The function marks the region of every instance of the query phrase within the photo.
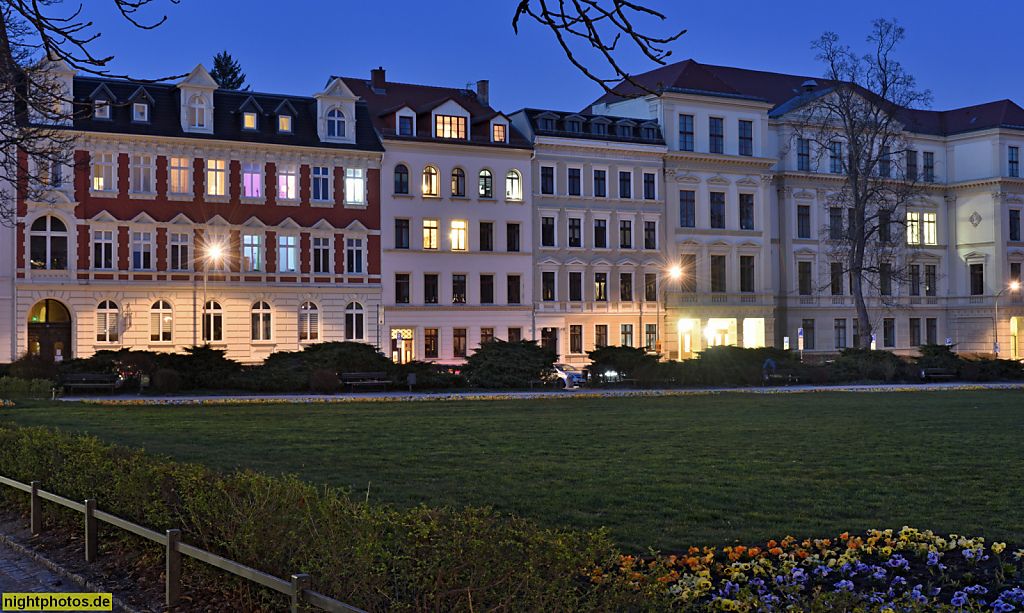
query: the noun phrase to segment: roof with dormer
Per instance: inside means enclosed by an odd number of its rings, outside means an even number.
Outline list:
[[[187,132],[181,128],[181,93],[177,83],[147,83],[142,87],[152,101],[148,123],[132,123],[131,99],[139,100],[140,85],[131,81],[86,77],[74,77],[74,95],[77,108],[75,128],[85,132],[219,140],[348,150],[383,151],[383,146],[375,131],[365,103],[356,101],[356,143],[323,142],[318,138],[316,100],[312,97],[239,91],[217,90],[213,92],[213,112],[214,132],[210,134]],[[92,104],[99,92],[113,96],[109,120],[93,119],[91,112]],[[243,111],[257,111],[259,118],[257,130],[243,130],[239,114]],[[277,114],[292,114],[292,133],[277,132]]]
[[[509,125],[509,141],[505,143],[492,143],[488,121],[498,115],[494,109],[482,103],[474,90],[399,83],[386,81],[382,89],[374,89],[369,80],[351,77],[341,77],[345,83],[356,96],[366,102],[376,128],[385,139],[444,142],[448,144],[467,144],[508,148],[531,148],[530,142],[514,128]],[[433,127],[431,119],[431,111],[450,101],[463,108],[470,116],[470,140],[436,139],[431,136]],[[417,114],[417,134],[413,137],[396,135],[394,115],[406,106]]]
[[[597,104],[610,104],[632,97],[656,93],[685,93],[718,97],[726,97],[765,102],[773,106],[770,113],[776,115],[797,107],[841,84],[821,77],[802,76],[730,67],[701,64],[691,58],[630,77],[636,84],[625,80],[596,100],[588,109]],[[905,109],[900,118],[909,131],[928,134],[949,135],[996,127],[1024,129],[1024,109],[1009,99],[943,111]],[[813,91],[808,92],[804,85],[808,81],[815,81]]]
[[[537,136],[551,136],[610,142],[665,146],[665,142],[659,124],[653,120],[557,111],[527,108],[514,113],[513,117],[525,117],[533,134]],[[596,132],[593,127],[596,124],[604,124],[604,133]],[[653,130],[653,138],[649,133]]]

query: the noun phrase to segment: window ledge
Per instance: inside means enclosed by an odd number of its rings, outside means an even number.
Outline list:
[[[478,197],[477,200],[483,202],[489,202],[493,203],[497,202],[497,199],[492,197],[488,198],[482,197]]]
[[[257,197],[241,197],[239,201],[243,204],[252,205],[261,205],[265,204],[266,200],[265,198]]]
[[[112,190],[108,191],[106,190],[100,191],[96,191],[90,190],[90,196],[100,198],[115,198],[119,196],[119,192]]]
[[[311,201],[309,205],[313,208],[333,208],[334,204],[329,202],[321,201]]]
[[[203,197],[206,202],[217,203],[229,203],[231,199],[227,196],[217,196],[208,194]]]
[[[279,206],[297,207],[301,205],[301,200],[281,199],[277,199],[275,203]]]
[[[393,193],[390,195],[394,198],[405,199],[411,199],[414,197],[410,194],[406,193]]]
[[[168,201],[191,201],[195,198],[193,194],[167,194],[166,197]]]
[[[367,209],[369,205],[365,203],[344,203],[344,208],[346,209],[363,210]]]

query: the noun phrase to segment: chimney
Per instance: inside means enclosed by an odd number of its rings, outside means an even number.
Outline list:
[[[386,81],[385,76],[385,70],[382,66],[377,69],[371,69],[371,87],[376,90],[384,90]]]
[[[479,101],[484,105],[489,107],[489,80],[477,80],[477,96]]]

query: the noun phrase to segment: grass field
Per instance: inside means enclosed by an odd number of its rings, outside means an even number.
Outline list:
[[[0,407],[0,420],[90,433],[108,441],[144,448],[149,452],[227,469],[246,467],[274,474],[293,473],[308,481],[353,489],[353,496],[400,505],[490,505],[499,511],[529,517],[548,527],[596,528],[604,525],[626,551],[664,550],[737,540],[752,543],[787,536],[832,536],[846,530],[908,526],[1024,542],[1024,393],[1019,390],[782,394],[762,395],[731,393],[709,396],[451,402],[108,407],[73,403],[23,402],[15,407]]]

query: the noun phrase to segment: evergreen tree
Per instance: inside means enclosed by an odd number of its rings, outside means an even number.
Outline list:
[[[213,61],[213,67],[210,73],[211,77],[216,81],[222,89],[231,90],[249,90],[248,86],[244,87],[246,75],[242,73],[240,64],[232,59],[231,55],[226,50],[215,55]]]

